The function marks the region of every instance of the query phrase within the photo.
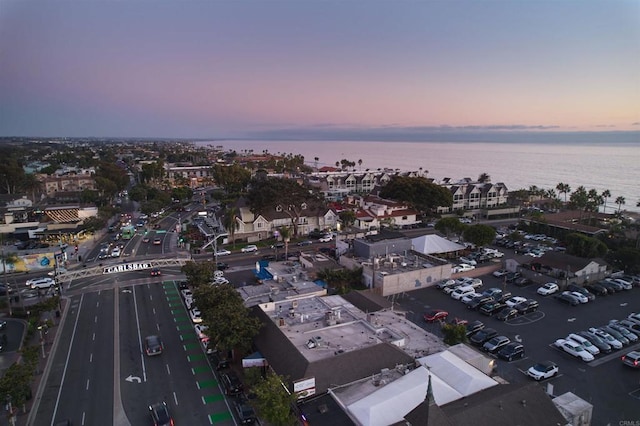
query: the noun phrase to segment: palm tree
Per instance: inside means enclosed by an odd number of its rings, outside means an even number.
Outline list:
[[[615,202],[618,206],[618,210],[617,212],[619,215],[621,208],[621,206],[625,204],[626,200],[625,201],[625,197],[621,196],[618,196],[615,201]]]
[[[565,205],[567,201],[567,195],[571,190],[569,184],[566,184],[561,182],[557,184],[556,189],[560,194],[564,194],[565,198]]]
[[[238,208],[236,206],[232,206],[228,208],[226,213],[224,217],[224,224],[223,222],[225,228],[229,234],[233,244],[234,249],[235,247],[235,238],[234,238],[236,230],[238,230],[239,226],[238,222],[236,219],[239,214]]]
[[[358,160],[359,169],[361,170],[361,166],[363,162],[363,160],[361,159]]]
[[[289,258],[288,257],[288,245],[290,241],[291,233],[291,228],[287,226],[284,226],[280,228],[280,234],[282,238],[285,245],[285,259]]]
[[[604,200],[603,214],[604,213],[606,213],[606,209],[607,199],[612,195],[610,191],[607,189],[603,191],[601,195]]]
[[[478,178],[478,183],[487,183],[491,181],[490,175],[485,172],[481,173]]]
[[[6,295],[9,312],[9,316],[12,316],[12,312],[10,298],[9,286],[7,282],[6,276],[7,270],[7,264],[15,265],[19,259],[16,253],[12,252],[6,254],[3,247],[0,257],[2,262],[3,270],[4,282]],[[5,244],[2,237],[0,244]]]

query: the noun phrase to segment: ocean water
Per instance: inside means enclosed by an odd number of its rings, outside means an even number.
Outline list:
[[[585,143],[560,143],[416,142],[318,141],[245,141],[231,140],[226,141],[198,142],[202,145],[222,145],[225,150],[264,152],[303,155],[307,164],[314,166],[318,157],[317,166],[333,166],[343,158],[356,163],[355,170],[398,169],[402,171],[421,171],[438,182],[447,177],[456,180],[466,177],[476,179],[481,173],[488,173],[493,182],[504,182],[509,190],[525,189],[535,185],[539,188],[554,189],[559,182],[569,184],[572,190],[582,185],[588,190],[593,188],[600,192],[608,189],[612,195],[607,201],[607,213],[617,212],[616,197],[623,196],[625,200],[622,210],[640,212],[636,205],[640,200],[640,143],[603,144]]]

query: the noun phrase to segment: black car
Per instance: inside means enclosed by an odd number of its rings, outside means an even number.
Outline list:
[[[236,413],[238,417],[240,424],[254,424],[256,420],[255,412],[249,403],[243,399],[238,400],[234,403]]]
[[[479,311],[484,314],[490,316],[496,313],[500,310],[506,306],[504,303],[496,301],[492,302],[489,302],[484,304],[480,306]]]
[[[498,334],[496,330],[492,328],[484,328],[471,335],[470,342],[475,345],[480,346],[490,339],[494,337]]]
[[[212,367],[219,371],[228,369],[230,366],[230,361],[219,353],[217,352],[213,352],[207,355],[212,366]]]
[[[586,339],[599,349],[603,353],[608,353],[612,351],[612,347],[603,339],[593,333],[586,331],[581,331],[574,333]]]
[[[472,335],[485,327],[484,323],[480,321],[476,320],[466,325],[466,336],[468,337]]]
[[[574,296],[566,292],[555,296],[556,300],[557,300],[563,303],[568,304],[572,306],[576,306],[580,304],[580,301]]]
[[[583,295],[588,298],[589,302],[595,300],[595,295],[589,291],[584,287],[574,284],[569,284],[567,287],[567,291],[576,292],[577,292]]]
[[[539,304],[538,302],[532,299],[527,300],[519,303],[514,307],[518,312],[521,315],[537,311]]]
[[[524,358],[525,354],[524,348],[522,344],[515,342],[511,342],[498,351],[498,357],[507,361],[511,361],[515,359],[519,359]]]
[[[485,296],[481,295],[474,298],[468,303],[467,304],[467,308],[470,309],[475,310],[479,308],[482,305],[489,302],[493,301],[493,298],[490,296]]]
[[[216,265],[216,269],[219,270],[224,270],[228,269],[229,265],[227,263],[223,262],[217,262]]]
[[[522,276],[523,275],[519,272],[509,272],[505,277],[505,281],[508,283],[514,283],[515,281],[516,280]]]
[[[163,346],[162,341],[160,337],[156,335],[153,335],[145,337],[145,351],[148,356],[160,355],[163,351]]]
[[[154,426],[173,426],[173,420],[170,415],[167,405],[164,401],[159,403],[156,403],[149,406],[150,413]]]
[[[585,289],[586,289],[590,292],[598,296],[605,296],[609,294],[609,293],[608,289],[604,286],[600,284],[595,283],[593,284],[585,285]]]
[[[182,290],[189,289],[188,281],[180,281],[178,284],[179,290]]]
[[[495,318],[502,321],[506,321],[513,318],[517,317],[518,313],[519,312],[515,309],[507,306],[503,308],[496,314]]]
[[[268,255],[264,255],[260,258],[263,260],[270,261],[275,261],[277,260],[277,256],[274,254],[266,254]]]
[[[221,379],[222,384],[226,395],[237,395],[241,393],[243,389],[242,383],[236,374],[232,371],[228,372],[229,373],[222,374]]]
[[[519,287],[524,287],[529,285],[533,282],[531,280],[525,277],[521,277],[514,280],[513,284]]]

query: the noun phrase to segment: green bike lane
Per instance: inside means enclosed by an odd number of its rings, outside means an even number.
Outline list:
[[[168,305],[174,320],[176,329],[180,337],[187,361],[190,365],[193,376],[208,417],[210,424],[215,425],[235,425],[236,423],[230,411],[218,381],[209,363],[202,346],[195,332],[193,323],[187,312],[175,282],[171,281],[166,281],[162,283]]]

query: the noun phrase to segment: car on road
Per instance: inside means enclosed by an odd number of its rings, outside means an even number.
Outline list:
[[[472,270],[475,269],[475,266],[467,264],[462,263],[455,266],[452,270],[453,273],[467,272]]]
[[[539,303],[535,300],[531,299],[527,299],[526,301],[520,303],[514,307],[518,312],[521,315],[537,311],[539,307]]]
[[[152,268],[150,272],[150,275],[153,276],[161,276],[162,274],[160,269],[158,268]]]
[[[174,422],[171,416],[166,403],[164,402],[159,402],[149,406],[150,413],[154,426],[174,426]]]
[[[30,279],[25,282],[27,286],[32,289],[47,289],[53,287],[55,284],[55,280],[49,277],[40,277],[42,278]]]
[[[156,335],[152,335],[145,337],[145,351],[148,356],[153,356],[162,354],[163,350],[163,344],[160,336]]]
[[[555,296],[556,300],[560,302],[568,304],[572,306],[576,306],[581,304],[578,298],[573,295],[569,292],[562,292],[564,293]]]
[[[440,309],[434,309],[424,314],[423,317],[426,322],[432,322],[444,320],[449,316],[448,312]]]
[[[153,243],[153,245],[160,245],[162,241],[161,240],[160,238],[154,238]]]
[[[242,391],[243,387],[242,383],[236,374],[232,371],[221,375],[221,382],[223,386],[225,394],[231,396],[235,395],[239,395]]]
[[[469,337],[485,327],[484,323],[480,321],[476,320],[469,323],[465,325],[466,331],[466,336]]]
[[[313,243],[313,241],[311,240],[304,240],[297,243],[297,246],[303,246],[312,245]]]
[[[241,252],[244,253],[256,252],[258,249],[259,248],[255,245],[251,244],[241,248]]]
[[[501,321],[507,321],[511,319],[515,318],[518,316],[518,312],[515,308],[507,307],[509,306],[502,308],[495,316],[495,318]]]
[[[511,342],[509,338],[505,336],[495,336],[487,341],[483,344],[482,349],[487,352],[494,353],[501,349],[504,346]]]
[[[555,283],[550,282],[545,284],[537,289],[537,293],[544,296],[552,294],[557,292],[559,289],[558,285]]]
[[[497,331],[492,328],[482,328],[470,337],[470,342],[477,346],[482,346],[485,342],[494,337],[498,335]]]
[[[111,257],[120,257],[121,253],[121,249],[119,247],[115,247],[111,252]]]
[[[515,342],[511,342],[498,351],[498,357],[505,360],[509,361],[509,362],[515,359],[519,359],[524,358],[525,354],[524,346],[522,344]]]
[[[216,265],[216,270],[224,271],[225,270],[229,268],[229,266],[227,263],[223,262],[217,262]]]
[[[586,362],[594,361],[594,356],[586,350],[583,346],[572,340],[562,339],[558,339],[554,342],[554,346],[563,351],[573,356],[581,359]]]
[[[145,236],[145,237],[142,238],[142,243],[148,243],[150,242],[150,238]]]
[[[500,278],[505,276],[510,272],[506,269],[500,269],[495,271],[491,274],[495,277]]]
[[[230,255],[231,253],[231,251],[224,249],[219,249],[215,254],[215,256],[221,256]]]
[[[640,351],[632,351],[620,357],[623,363],[623,364],[627,365],[633,368],[640,368]]]
[[[554,363],[550,361],[538,363],[529,368],[526,373],[528,376],[538,381],[556,376],[558,374],[559,370],[558,366]]]

